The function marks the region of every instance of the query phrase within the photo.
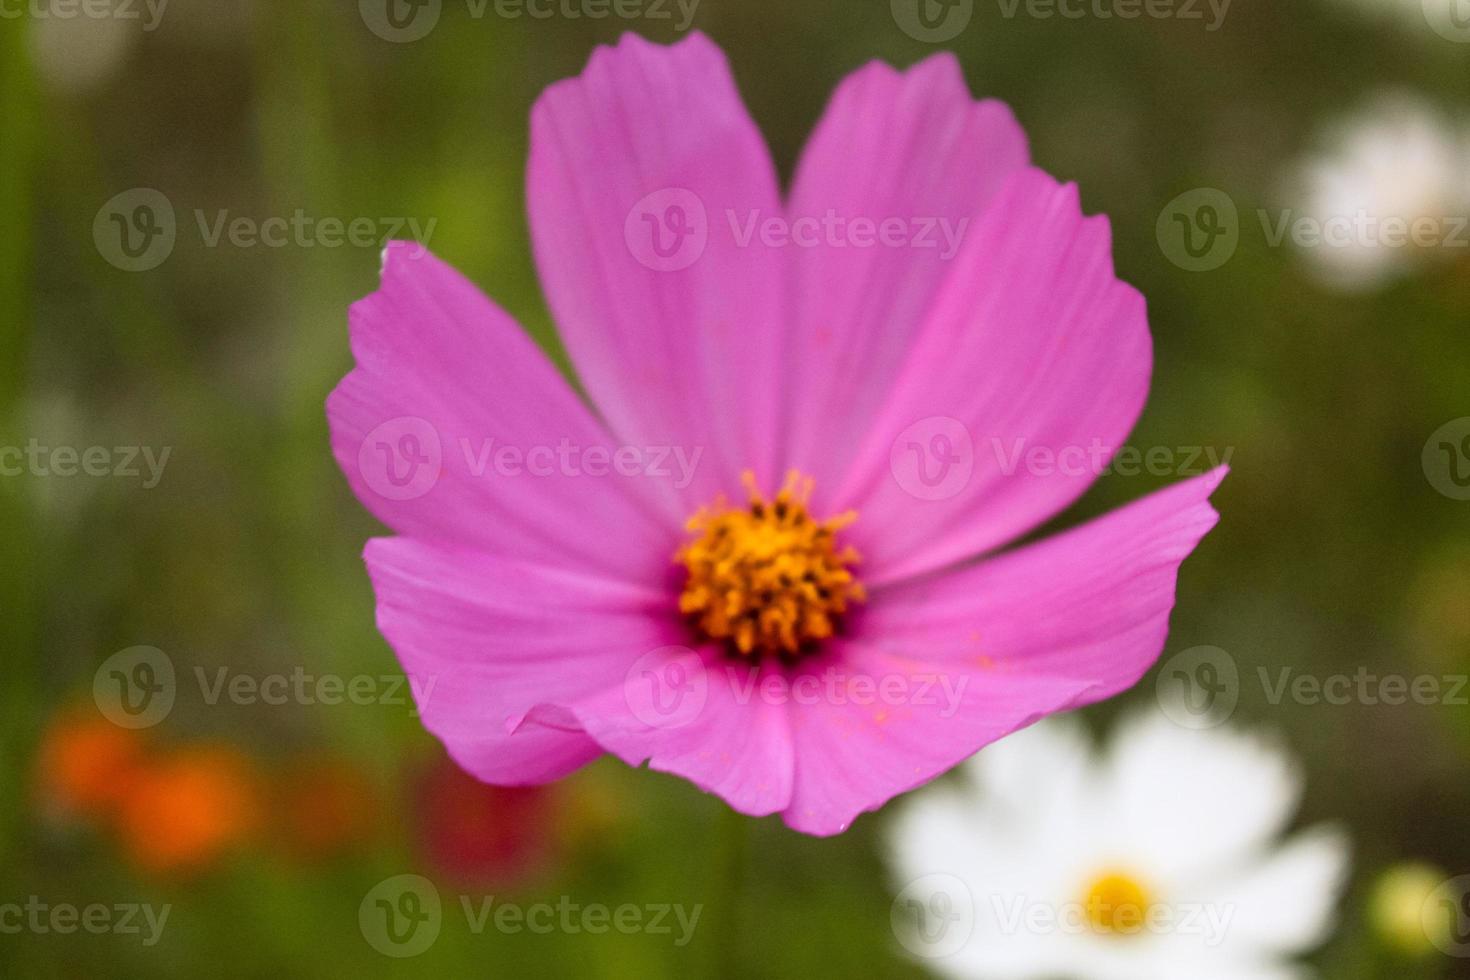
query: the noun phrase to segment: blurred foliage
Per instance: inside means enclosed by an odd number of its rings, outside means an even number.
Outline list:
[[[0,971],[9,976],[392,973],[642,977],[719,964],[736,976],[913,975],[888,929],[890,887],[880,861],[880,813],[835,840],[804,839],[769,819],[752,825],[742,854],[726,854],[725,809],[684,782],[602,761],[567,782],[565,805],[601,815],[559,843],[541,876],[505,892],[517,901],[668,902],[734,911],[734,940],[711,927],[680,950],[665,935],[474,935],[454,913],[429,953],[390,962],[362,941],[357,903],[379,879],[425,866],[415,849],[414,779],[440,752],[405,706],[211,706],[183,697],[159,735],[177,743],[230,743],[269,774],[326,751],[381,794],[370,842],[314,864],[255,845],[203,873],[173,878],[134,867],[112,835],[50,820],[34,802],[34,765],[48,721],[89,694],[93,672],[112,652],[141,643],[167,650],[179,670],[395,675],[396,661],[377,633],[360,547],[380,529],[352,497],[329,455],[322,399],[349,367],[344,309],[375,286],[375,249],[206,247],[192,213],[435,218],[433,246],[556,351],[531,261],[521,195],[529,108],[537,94],[626,27],[667,41],[668,23],[474,18],[452,1],[430,37],[391,45],[364,28],[355,4],[174,0],[155,32],[131,29],[115,66],[89,86],[63,84],[66,64],[41,63],[26,18],[0,24],[0,442],[173,447],[166,477],[152,490],[124,480],[0,478],[0,638],[7,664],[0,841],[0,899],[173,903],[165,941],[146,949],[133,936],[0,936]],[[1245,233],[1235,259],[1212,273],[1185,273],[1161,256],[1153,226],[1163,204],[1193,186],[1221,187],[1251,216],[1321,120],[1389,84],[1419,89],[1457,112],[1470,102],[1470,46],[1370,21],[1334,4],[1236,0],[1220,31],[1181,21],[1009,20],[990,2],[952,43],[974,91],[1012,104],[1043,167],[1080,185],[1086,209],[1111,216],[1119,273],[1148,296],[1156,352],[1155,385],[1134,444],[1232,448],[1234,472],[1215,499],[1224,520],[1184,568],[1168,651],[1209,643],[1232,652],[1246,677],[1287,664],[1302,672],[1464,673],[1470,653],[1468,506],[1436,494],[1419,468],[1423,440],[1444,421],[1467,413],[1470,264],[1448,265],[1366,298],[1328,294],[1307,279],[1290,251]],[[1463,707],[1271,705],[1249,680],[1237,720],[1281,730],[1305,762],[1304,820],[1339,819],[1352,828],[1358,872],[1339,936],[1317,959],[1335,980],[1448,977],[1448,960],[1394,958],[1366,933],[1368,880],[1402,859],[1470,872],[1470,711]],[[835,83],[869,58],[907,65],[934,50],[897,30],[884,0],[703,0],[694,23],[720,43],[785,176]],[[139,185],[160,189],[180,212],[178,245],[161,269],[133,275],[105,263],[91,241],[92,217],[113,194]],[[1169,481],[1108,476],[1062,522],[1078,521]],[[1098,723],[1153,694],[1152,675],[1134,694],[1088,713]],[[724,862],[736,867],[733,890],[715,884]]]

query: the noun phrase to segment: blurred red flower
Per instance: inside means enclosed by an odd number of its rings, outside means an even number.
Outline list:
[[[435,872],[447,880],[465,884],[512,884],[523,881],[546,867],[557,848],[557,792],[554,786],[509,787],[485,785],[463,771],[449,758],[442,756],[417,780],[415,820],[419,846]]]

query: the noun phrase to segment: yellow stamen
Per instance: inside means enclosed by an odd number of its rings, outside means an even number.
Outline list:
[[[1144,928],[1152,902],[1148,889],[1134,877],[1125,873],[1109,872],[1096,878],[1087,890],[1084,905],[1087,920],[1096,932],[1115,935],[1135,935]]]
[[[732,507],[722,496],[713,507],[703,508],[688,521],[687,529],[698,535],[674,556],[689,571],[679,608],[707,638],[719,640],[743,656],[774,654],[791,657],[832,635],[850,603],[863,600],[866,594],[849,567],[860,561],[856,550],[836,544],[837,532],[857,519],[851,511],[819,523],[806,510],[813,482],[792,471],[774,500],[769,501],[758,491],[752,472],[743,473],[742,482],[750,495],[747,507]]]

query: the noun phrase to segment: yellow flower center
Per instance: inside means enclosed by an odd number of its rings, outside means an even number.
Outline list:
[[[865,592],[849,568],[860,560],[854,548],[838,546],[836,533],[857,519],[852,511],[818,522],[806,510],[813,482],[792,471],[774,500],[767,500],[756,487],[753,474],[747,472],[741,477],[750,497],[746,507],[732,507],[723,497],[692,516],[686,528],[696,536],[677,553],[674,560],[688,568],[679,608],[705,637],[723,642],[744,657],[774,654],[790,658],[832,635],[850,603],[863,600]]]
[[[1135,935],[1144,928],[1152,902],[1148,889],[1136,878],[1125,873],[1109,872],[1096,878],[1088,888],[1084,902],[1084,909],[1088,922],[1096,932],[1115,935]]]

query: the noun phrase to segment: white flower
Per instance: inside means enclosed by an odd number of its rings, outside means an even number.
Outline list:
[[[1346,0],[1360,13],[1372,19],[1397,21],[1402,27],[1410,31],[1422,31],[1426,38],[1438,39],[1430,30],[1449,40],[1462,42],[1470,38],[1470,26],[1460,0]]]
[[[903,944],[945,975],[970,980],[1288,980],[1308,975],[1289,960],[1326,939],[1347,868],[1347,841],[1334,829],[1316,828],[1283,845],[1277,841],[1298,805],[1301,781],[1285,753],[1262,739],[1224,729],[1185,731],[1154,712],[1123,723],[1106,755],[1095,753],[1082,727],[1070,718],[1054,718],[1010,737],[973,757],[957,784],[938,784],[906,801],[890,831],[891,868],[901,892],[894,906],[894,926]]]
[[[1322,282],[1339,289],[1358,290],[1376,287],[1406,272],[1429,254],[1454,255],[1470,242],[1464,219],[1470,212],[1470,145],[1465,128],[1454,124],[1418,97],[1403,93],[1381,94],[1356,116],[1336,123],[1322,136],[1322,150],[1295,169],[1286,189],[1288,233]]]
[[[41,3],[29,0],[26,9],[35,11],[30,37],[32,59],[39,76],[56,88],[67,93],[80,93],[100,88],[117,74],[126,60],[140,33],[136,22],[118,15],[129,11],[119,0],[94,0],[85,6],[53,0]]]

